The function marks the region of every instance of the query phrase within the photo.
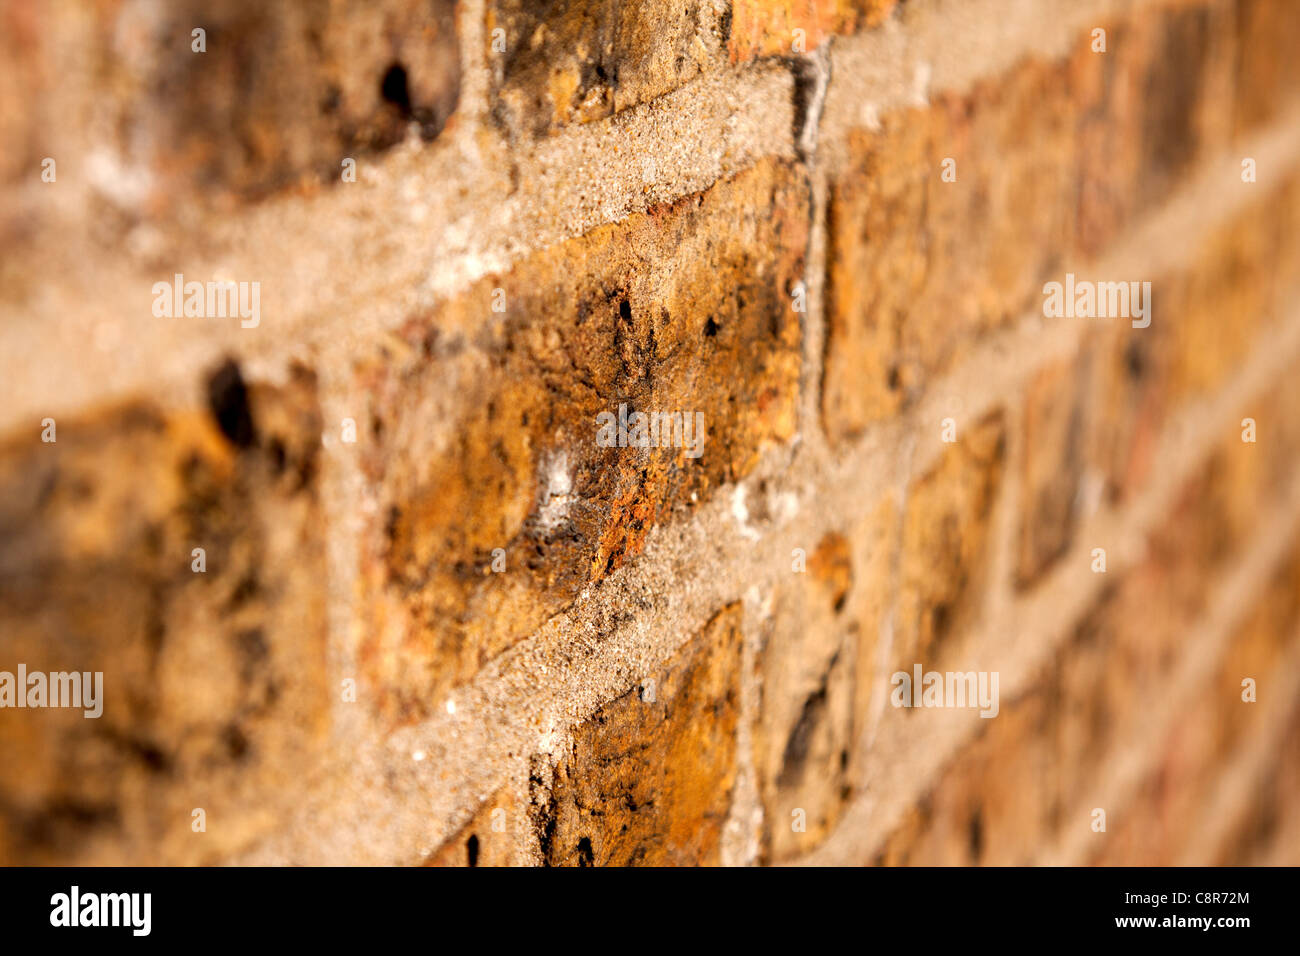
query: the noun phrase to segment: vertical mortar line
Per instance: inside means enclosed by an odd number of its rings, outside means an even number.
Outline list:
[[[883,537],[884,545],[888,550],[887,565],[888,583],[881,608],[876,643],[876,657],[869,686],[871,690],[871,708],[865,719],[862,735],[856,747],[856,771],[853,782],[855,791],[862,791],[870,779],[871,763],[870,758],[882,722],[890,692],[889,669],[893,657],[898,597],[901,581],[901,552],[907,500],[907,482],[904,476],[885,498],[891,503],[893,518],[889,532]],[[903,469],[902,474],[906,476],[908,469]]]
[[[508,811],[507,822],[513,861],[517,865],[543,867],[545,863],[531,813],[532,786],[531,781],[531,759],[529,754],[520,752],[509,760],[507,778],[504,784],[511,796],[512,809]]]
[[[755,866],[761,861],[764,808],[754,755],[754,732],[762,709],[762,688],[757,669],[765,629],[769,626],[772,609],[772,592],[765,586],[756,585],[748,589],[743,599],[742,614],[743,639],[741,659],[740,710],[736,736],[737,756],[737,772],[731,807],[725,826],[721,861],[727,866]]]
[[[367,436],[359,395],[350,386],[348,370],[349,355],[335,343],[329,343],[320,350],[317,366],[322,418],[323,461],[321,470],[322,504],[326,512],[328,632],[327,690],[332,696],[332,733],[338,747],[354,746],[363,736],[379,734],[369,716],[358,668],[357,649],[361,627],[361,609],[358,605],[361,535],[365,511],[365,487],[358,459]],[[357,420],[359,442],[347,445],[341,441],[341,423],[346,417]],[[343,700],[342,680],[355,680],[356,700],[351,702]]]
[[[810,227],[804,277],[807,309],[803,316],[803,345],[801,387],[800,432],[807,446],[819,457],[828,454],[828,443],[821,418],[824,358],[826,339],[826,262],[828,238],[828,175],[825,162],[818,148],[822,112],[832,77],[830,51],[831,39],[812,54],[802,58],[796,68],[795,88],[805,85],[804,100],[806,112],[803,128],[797,135],[795,146],[804,163],[810,190]]]
[[[917,470],[916,463],[918,445],[917,430],[925,426],[917,412],[909,412],[903,418],[904,428],[899,435],[901,445],[892,459],[893,473],[884,498],[892,503],[893,519],[884,544],[889,550],[887,565],[889,579],[881,609],[876,645],[877,649],[872,678],[871,711],[867,716],[862,736],[856,747],[856,771],[852,786],[861,794],[854,802],[866,806],[870,796],[865,793],[874,775],[871,758],[889,697],[890,686],[888,677],[893,656],[897,629],[898,600],[902,585],[902,553],[910,486]]]
[[[489,52],[490,38],[486,30],[487,0],[458,0],[460,72],[460,109],[471,134],[490,124],[490,94],[493,63]]]

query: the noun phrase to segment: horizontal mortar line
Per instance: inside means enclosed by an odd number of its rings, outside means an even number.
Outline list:
[[[160,395],[179,402],[201,398],[197,375],[225,352],[235,352],[261,376],[279,378],[287,363],[319,348],[344,361],[362,342],[357,319],[372,333],[396,328],[414,311],[431,310],[485,275],[504,271],[529,254],[659,204],[698,193],[768,157],[793,158],[792,76],[778,60],[764,58],[697,76],[682,86],[599,122],[570,126],[519,151],[517,191],[510,183],[508,145],[488,128],[468,121],[444,142],[413,154],[399,150],[381,160],[353,186],[309,199],[283,196],[229,220],[207,223],[207,245],[222,252],[179,268],[191,276],[208,277],[214,270],[243,279],[269,274],[293,279],[277,306],[273,286],[263,289],[272,335],[219,326],[159,327],[142,336],[132,324],[153,320],[139,286],[161,278],[152,271],[124,278],[110,270],[93,282],[94,296],[63,298],[53,308],[62,318],[52,331],[46,303],[30,315],[17,310],[0,325],[0,354],[14,355],[11,400],[0,409],[0,432],[37,416],[72,414],[108,400]],[[1009,16],[1006,0],[981,0],[954,5],[944,1],[921,8],[916,27],[890,20],[874,31],[834,41],[860,53],[879,72],[877,35],[895,35],[940,65],[954,59],[965,64],[936,78],[957,86],[978,79],[977,57],[943,55],[954,40],[953,21],[985,26],[967,31],[994,62],[1045,49],[1037,22],[1058,30],[1070,17],[1034,15],[1031,0],[1018,0],[1020,15]],[[102,355],[86,344],[105,326],[125,331],[133,346]],[[644,174],[645,150],[622,147],[651,141],[660,167],[672,168],[673,182]],[[1100,12],[1117,8],[1117,0],[1092,0],[1083,9]],[[363,249],[369,267],[358,273],[350,264]],[[726,123],[741,129],[735,137],[719,130]]]
[[[491,722],[495,732],[494,752],[507,753],[528,747],[542,732],[557,740],[583,718],[665,662],[720,606],[741,599],[751,585],[773,585],[793,546],[811,550],[817,540],[843,523],[831,515],[854,514],[862,500],[875,501],[901,482],[925,475],[944,449],[936,428],[925,429],[922,422],[937,422],[947,396],[960,395],[975,415],[1015,400],[1023,383],[1043,362],[1073,353],[1084,330],[1083,323],[1043,323],[1041,315],[1031,311],[1016,328],[973,349],[967,361],[931,388],[931,397],[911,412],[870,430],[838,464],[805,445],[788,474],[760,471],[741,484],[747,489],[766,479],[806,500],[816,496],[817,510],[804,509],[801,530],[771,535],[759,559],[754,544],[739,535],[730,509],[737,486],[720,488],[689,523],[654,529],[645,554],[601,584],[606,601],[599,606],[584,601],[553,619],[536,634],[490,662],[458,695],[457,714],[440,714],[387,740],[378,730],[367,747],[378,778],[408,764],[410,751],[429,752],[427,775],[448,760],[454,779],[445,816],[450,827],[438,837],[408,836],[405,846],[427,845],[429,851],[471,816],[478,803],[502,781],[483,777],[480,770],[486,763],[476,751],[434,756],[439,740],[468,738],[474,721]],[[1194,188],[1165,206],[1120,245],[1122,256],[1106,258],[1104,268],[1134,268],[1134,261],[1191,254],[1184,210],[1211,212],[1217,220],[1244,202],[1232,189],[1210,201],[1218,182],[1211,171]],[[676,617],[691,622],[672,634],[655,633],[651,622],[640,618],[616,640],[605,634],[609,606],[656,607],[656,597],[665,595]],[[673,554],[713,555],[714,566],[731,570],[683,586]],[[922,432],[930,438],[914,461],[906,464],[891,452]],[[565,678],[567,690],[541,695],[536,691],[556,674]],[[503,716],[493,700],[528,701],[528,712],[516,707]],[[428,799],[425,790],[412,779],[413,800]],[[788,453],[778,448],[769,458],[769,466]],[[379,834],[365,844],[368,850],[378,847]],[[1060,602],[1056,597],[1046,607],[1055,612]],[[643,660],[640,670],[628,663]]]
[[[1225,850],[1233,828],[1239,825],[1251,808],[1251,799],[1270,764],[1282,750],[1290,735],[1289,719],[1294,715],[1297,700],[1300,696],[1300,627],[1292,632],[1288,645],[1290,651],[1275,669],[1284,676],[1278,687],[1269,686],[1266,693],[1267,713],[1262,722],[1264,728],[1233,759],[1219,776],[1207,806],[1200,815],[1196,831],[1207,834],[1204,841],[1213,853],[1209,859],[1186,851],[1178,865],[1209,865]]]
[[[1079,865],[1084,862],[1095,836],[1088,825],[1091,808],[1105,808],[1108,822],[1115,820],[1137,791],[1143,779],[1154,767],[1181,715],[1209,677],[1256,597],[1264,590],[1272,572],[1294,542],[1300,519],[1300,480],[1296,480],[1274,509],[1268,509],[1255,529],[1261,538],[1231,571],[1226,581],[1218,588],[1205,615],[1198,622],[1181,649],[1177,669],[1161,683],[1164,694],[1155,707],[1142,716],[1140,735],[1129,745],[1112,750],[1091,791],[1073,805],[1065,819],[1077,821],[1075,828],[1059,834],[1054,846],[1043,851],[1036,862],[1045,865]],[[1287,692],[1300,687],[1295,673],[1287,682]],[[1287,659],[1298,657],[1294,651]]]
[[[1075,534],[1075,545],[1036,591],[1011,603],[1006,619],[977,629],[966,645],[984,661],[1000,662],[1002,698],[1009,703],[1029,690],[1044,665],[1061,649],[1079,618],[1101,592],[1105,576],[1077,570],[1089,566],[1090,551],[1097,541],[1107,541],[1108,575],[1126,570],[1143,557],[1145,535],[1159,524],[1193,472],[1225,435],[1197,427],[1207,422],[1235,423],[1232,417],[1259,389],[1259,382],[1274,382],[1287,372],[1300,349],[1300,309],[1296,309],[1283,328],[1262,335],[1249,361],[1228,386],[1208,400],[1190,403],[1163,431],[1154,461],[1161,463],[1157,479],[1127,507],[1106,510]],[[829,839],[798,862],[816,865],[856,864],[873,854],[961,748],[980,730],[979,717],[943,711],[926,715],[931,724],[903,729],[890,736],[881,733],[863,764],[882,776],[870,778]],[[911,734],[932,733],[921,748]]]

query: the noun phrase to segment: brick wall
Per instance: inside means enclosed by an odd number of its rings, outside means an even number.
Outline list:
[[[71,708],[0,708],[0,861],[7,863],[366,863],[446,865],[1079,863],[1300,863],[1300,390],[1293,373],[1300,348],[1300,7],[1289,0],[659,0],[547,4],[492,0],[132,5],[0,0],[0,367],[0,704],[5,672],[103,672],[102,717]],[[1150,282],[1149,319],[1045,315],[1046,283]],[[629,448],[599,440],[600,415],[625,411],[701,413],[704,443]],[[257,315],[157,314],[176,276],[259,284]],[[996,707],[897,706],[913,669],[996,680]]]

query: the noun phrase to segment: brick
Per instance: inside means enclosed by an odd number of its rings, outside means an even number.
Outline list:
[[[1079,205],[1077,242],[1080,252],[1096,256],[1135,215],[1162,202],[1182,178],[1226,138],[1225,118],[1231,114],[1231,42],[1231,8],[1226,0],[1150,7],[1107,27],[1107,53],[1094,55],[1086,43],[1070,62],[1070,87],[1079,115]]]
[[[1276,119],[1300,83],[1300,66],[1293,53],[1300,45],[1300,9],[1286,0],[1237,0],[1235,7],[1236,17],[1234,95],[1234,111],[1237,133],[1244,134]]]
[[[424,866],[445,867],[494,867],[525,865],[528,861],[517,851],[516,828],[527,825],[527,818],[518,809],[508,789],[503,788],[486,801],[458,833],[449,839],[424,862]]]
[[[0,75],[0,131],[11,146],[0,161],[0,184],[38,176],[42,156],[55,156],[62,179],[92,176],[91,160],[121,167],[115,201],[128,200],[132,179],[146,184],[134,214],[171,216],[175,202],[210,203],[230,197],[255,198],[305,179],[339,182],[341,159],[396,144],[414,121],[427,141],[438,135],[458,104],[460,71],[454,0],[384,0],[360,8],[317,0],[287,7],[241,0],[215,5],[186,0],[156,7],[130,5],[6,4]],[[206,29],[206,53],[191,52],[191,30]]]
[[[806,573],[793,573],[774,590],[772,615],[763,625],[756,660],[760,700],[753,732],[754,762],[765,811],[761,855],[765,862],[784,862],[811,851],[830,834],[853,796],[853,781],[859,779],[870,756],[861,746],[878,680],[877,649],[884,620],[892,599],[898,523],[894,501],[888,496],[840,533],[828,533],[806,556]],[[795,810],[801,810],[802,830],[794,830]]]
[[[491,0],[486,11],[484,41],[491,74],[492,115],[515,140],[543,137],[565,127],[607,118],[676,89],[703,73],[720,70],[724,65],[767,55],[796,55],[813,50],[832,34],[846,34],[881,23],[897,0],[740,0],[724,5],[672,0],[624,5],[613,0],[587,0],[574,4],[539,4],[516,0]]]
[[[854,576],[849,541],[838,534],[829,534],[807,558],[807,571],[778,592],[774,617],[765,627],[760,655],[761,711],[754,735],[755,760],[765,805],[765,842],[769,858],[778,861],[796,856],[820,843],[833,827],[850,792],[850,760],[862,706],[856,699],[855,677],[862,631],[843,616]],[[792,828],[798,811],[802,811],[801,830]]]
[[[57,421],[57,443],[42,444],[36,422],[28,435],[11,437],[0,451],[0,670],[103,672],[103,716],[93,720],[69,710],[4,710],[0,716],[0,763],[23,770],[0,779],[0,858],[10,863],[82,862],[207,863],[255,838],[283,811],[287,790],[311,772],[335,693],[327,685],[322,515],[317,489],[320,424],[313,377],[299,372],[286,386],[245,385],[230,365],[211,380],[212,409],[166,408],[143,401]],[[193,808],[207,811],[207,832],[190,831]],[[206,573],[192,572],[192,548],[206,550]]]
[[[492,77],[493,115],[513,136],[543,136],[556,129],[607,117],[672,90],[720,62],[724,15],[711,5],[681,0],[658,0],[628,5],[611,0],[589,0],[568,4],[540,4],[519,0],[493,0],[487,6],[485,40]]]
[[[546,865],[714,865],[720,861],[720,844],[736,774],[742,611],[738,604],[723,609],[646,683],[600,708],[574,730],[572,744],[556,763],[549,801],[538,817],[539,838]]]
[[[1068,248],[1074,215],[1071,171],[1074,143],[1065,69],[1032,63],[1005,77],[984,82],[966,96],[939,95],[930,107],[902,110],[882,117],[880,131],[858,131],[849,137],[850,163],[832,180],[828,209],[826,378],[822,414],[829,435],[839,441],[915,401],[933,376],[948,367],[959,348],[1014,319],[1040,294],[1043,279],[1056,272]],[[944,159],[956,159],[957,182],[941,180]],[[1032,221],[1022,214],[1025,208],[1038,210]]]
[[[1153,291],[1170,322],[1176,325],[1170,383],[1176,398],[1212,393],[1226,382],[1233,370],[1242,365],[1271,322],[1283,318],[1297,284],[1293,277],[1300,256],[1286,257],[1297,249],[1286,238],[1300,213],[1300,175],[1291,169],[1277,188],[1269,191],[1231,221],[1206,237],[1188,271],[1159,282]]]
[[[889,16],[896,4],[896,0],[733,0],[725,26],[728,52],[733,63],[764,55],[788,55],[810,52],[825,42],[830,36],[850,34],[879,24]]]
[[[910,487],[903,520],[899,583],[894,625],[894,664],[910,671],[915,662],[932,668],[939,656],[951,652],[978,619],[984,594],[992,540],[991,519],[1002,481],[1005,452],[1005,427],[1000,412],[974,423],[959,423],[956,442],[947,446],[939,463]]]
[[[1086,446],[1090,353],[1086,352],[1042,370],[1026,388],[1020,449],[1021,492],[1016,583],[1023,588],[1032,584],[1070,548],[1078,520],[1078,506]]]
[[[1198,580],[1205,574],[1216,571],[1247,547],[1289,483],[1282,481],[1283,462],[1295,439],[1279,441],[1275,433],[1262,443],[1241,442],[1241,430],[1236,420],[1228,421],[1221,440],[1183,484],[1176,499],[1162,523],[1148,535],[1153,559],[1171,575],[1182,575],[1188,594],[1196,593]],[[1288,421],[1288,414],[1264,419],[1266,428]]]
[[[639,554],[651,529],[750,471],[764,447],[795,434],[801,329],[789,295],[801,275],[807,232],[807,190],[797,167],[767,162],[711,190],[540,252],[506,275],[488,279],[435,315],[414,317],[394,345],[358,361],[357,380],[367,397],[365,465],[377,504],[363,573],[373,617],[363,650],[367,672],[394,716],[418,716],[446,689],[472,676],[480,666]],[[686,458],[686,449],[597,447],[597,414],[616,413],[622,401],[632,410],[702,412],[706,438],[699,458]],[[485,324],[496,287],[504,290],[508,311],[502,320]],[[505,550],[505,573],[490,572],[496,548]]]

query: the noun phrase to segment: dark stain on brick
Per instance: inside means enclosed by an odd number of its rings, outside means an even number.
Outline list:
[[[235,361],[227,359],[208,378],[207,391],[210,410],[221,432],[237,447],[246,448],[252,445],[257,437],[249,405],[248,392],[239,367]]]

